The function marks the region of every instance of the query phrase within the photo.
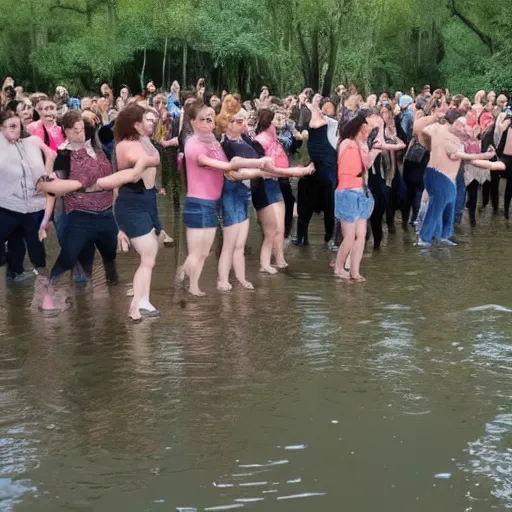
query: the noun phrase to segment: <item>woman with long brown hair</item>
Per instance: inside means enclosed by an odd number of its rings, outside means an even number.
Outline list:
[[[260,253],[260,272],[274,275],[280,270],[289,267],[284,257],[285,206],[283,197],[277,177],[277,178],[252,180],[251,188],[253,205],[257,211],[264,235]],[[288,159],[277,137],[276,129],[273,123],[275,113],[269,109],[263,109],[258,112],[255,140],[262,146],[266,156],[270,157],[277,173],[284,176],[288,174],[292,176],[305,176],[313,173],[315,169],[313,163],[304,168],[288,168]],[[275,254],[275,265],[271,266],[271,259],[273,250]]]
[[[157,167],[160,161],[159,155],[149,138],[153,131],[157,116],[138,105],[130,104],[120,112],[114,126],[114,135],[116,143],[115,156],[119,171],[109,177],[98,180],[98,185],[104,189],[119,188],[119,194],[115,204],[115,216],[119,229],[128,237],[130,244],[140,256],[140,264],[133,277],[133,297],[129,310],[129,318],[134,322],[140,322],[143,316],[158,317],[160,312],[150,303],[150,293],[152,273],[158,250],[158,235],[162,229],[157,212],[155,183]]]

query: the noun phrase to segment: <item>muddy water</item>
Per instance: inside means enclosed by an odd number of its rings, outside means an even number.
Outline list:
[[[1,289],[0,301],[0,511],[197,511],[242,509],[268,512],[325,510],[414,512],[504,510],[512,507],[512,278],[509,265],[512,234],[501,219],[483,218],[474,233],[464,226],[459,248],[419,251],[411,245],[411,235],[399,233],[388,240],[380,254],[366,253],[363,266],[367,284],[334,283],[327,265],[330,256],[322,247],[321,219],[314,220],[311,248],[288,248],[290,269],[275,277],[257,276],[258,230],[252,225],[248,271],[258,290],[252,293],[237,288],[232,294],[215,294],[215,257],[210,257],[201,283],[209,297],[193,300],[171,284],[178,260],[184,256],[183,233],[164,198],[161,205],[166,229],[178,239],[177,247],[160,251],[154,282],[153,303],[163,311],[162,318],[134,326],[124,322],[128,303],[124,283],[109,293],[96,273],[94,285],[79,293],[76,308],[60,318],[43,320],[30,311],[31,288]],[[137,264],[134,256],[120,256],[120,272],[126,284]]]

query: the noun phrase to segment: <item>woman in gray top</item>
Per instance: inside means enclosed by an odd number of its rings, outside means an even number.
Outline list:
[[[11,234],[18,230],[23,230],[29,256],[36,269],[46,267],[46,260],[44,246],[39,239],[39,224],[44,212],[47,202],[44,194],[37,192],[36,183],[43,175],[51,173],[56,154],[38,137],[21,138],[21,122],[19,118],[14,112],[6,110],[0,113],[0,174],[2,178],[2,185],[0,189],[0,246],[3,247]]]

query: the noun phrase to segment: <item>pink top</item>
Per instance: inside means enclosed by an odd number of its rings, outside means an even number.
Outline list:
[[[217,140],[211,143],[202,142],[195,134],[186,140],[185,147],[185,155],[188,187],[187,196],[201,199],[212,200],[216,200],[220,199],[222,192],[224,180],[224,176],[223,172],[212,168],[199,166],[197,159],[199,155],[205,155],[211,158],[224,162],[229,162],[220,144]]]
[[[49,142],[49,146],[52,150],[57,151],[58,147],[65,141],[65,137],[63,135],[62,130],[56,123],[51,127],[46,129],[48,136]],[[38,136],[41,140],[45,141],[45,137],[43,125],[41,121],[37,121],[39,122],[32,123],[28,125],[27,130],[31,135]]]
[[[343,190],[363,187],[363,178],[357,176],[363,173],[366,169],[363,162],[359,146],[355,141],[348,139],[344,140],[340,146],[338,156],[338,185],[337,190]]]
[[[289,168],[289,163],[288,158],[285,153],[283,148],[278,139],[274,128],[272,125],[268,130],[262,132],[255,137],[255,140],[261,144],[265,152],[265,156],[271,157],[275,166],[278,168]]]

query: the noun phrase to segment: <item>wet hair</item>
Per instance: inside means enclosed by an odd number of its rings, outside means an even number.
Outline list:
[[[196,99],[193,103],[190,103],[188,108],[187,111],[187,116],[189,120],[195,120],[200,112],[205,109],[208,108],[212,108],[207,105],[204,104],[200,99]]]
[[[455,124],[454,123],[461,115],[460,111],[452,109],[453,110],[449,110],[445,115],[445,121],[451,125]]]
[[[236,98],[236,95],[229,95],[228,93],[225,97],[221,105],[220,114],[215,118],[216,129],[221,133],[225,132],[230,121],[234,114],[238,112],[242,108],[239,99]]]
[[[304,90],[304,94],[306,98],[309,102],[311,102],[315,94],[313,89],[312,88],[308,88]]]
[[[320,109],[326,104],[329,103],[333,105],[333,107],[335,107],[335,103],[334,102],[331,98],[324,98],[320,101],[319,105]]]
[[[364,124],[368,124],[366,118],[367,116],[365,112],[359,112],[354,118],[347,122],[341,127],[340,134],[340,140],[351,139],[355,138],[361,129]]]
[[[433,111],[441,107],[441,101],[439,100],[432,99],[427,103],[423,109],[425,115],[427,116],[432,115]]]
[[[17,108],[18,106],[21,102],[18,100],[12,100],[7,103],[5,108],[14,112],[17,112]]]
[[[124,140],[138,140],[140,136],[134,125],[138,122],[142,122],[146,110],[141,106],[135,103],[132,103],[120,111],[114,126],[114,137],[116,142],[120,142]]]
[[[180,90],[180,101],[181,105],[184,105],[187,99],[191,98],[195,97],[194,91],[191,88],[188,88]]]
[[[14,118],[19,118],[15,112],[9,109],[5,109],[0,112],[0,125],[4,125],[2,124],[9,119]]]
[[[275,115],[275,112],[269,109],[264,108],[259,111],[257,115],[257,121],[255,131],[256,135],[268,129],[271,125]]]
[[[70,110],[62,116],[61,122],[61,126],[63,130],[68,129],[72,129],[76,123],[82,121],[82,116],[80,110]]]
[[[8,86],[4,87],[3,91],[5,94],[6,99],[9,101],[15,100],[16,96],[16,92],[13,86]]]
[[[456,108],[458,109],[464,99],[464,96],[460,94],[456,94],[458,95],[453,96],[451,100],[451,101]]]

